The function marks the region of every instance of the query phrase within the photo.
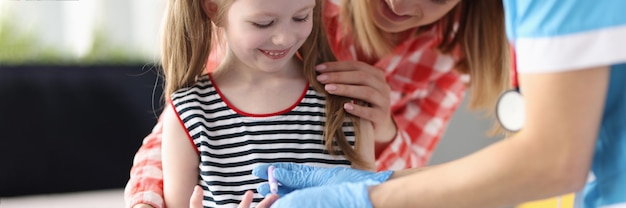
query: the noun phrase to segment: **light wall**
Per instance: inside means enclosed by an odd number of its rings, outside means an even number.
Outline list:
[[[493,118],[485,118],[479,113],[470,110],[468,106],[469,94],[466,95],[461,105],[453,115],[453,116],[446,131],[441,139],[432,156],[429,164],[438,164],[460,158],[483,148],[488,145],[503,138],[500,136],[490,137],[486,134],[490,129],[493,124],[494,120]]]
[[[0,4],[0,21],[8,21],[17,26],[20,31],[35,35],[42,44],[42,48],[48,46],[52,47],[67,56],[78,57],[86,55],[91,49],[97,34],[105,39],[110,47],[115,47],[148,59],[153,59],[158,56],[160,44],[160,24],[164,7],[164,0],[54,0],[40,1],[18,0],[2,0]]]

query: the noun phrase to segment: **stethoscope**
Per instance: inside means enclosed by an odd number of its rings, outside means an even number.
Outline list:
[[[496,103],[496,118],[497,120],[505,130],[512,132],[516,132],[520,130],[524,125],[525,119],[524,100],[520,91],[519,84],[517,78],[517,71],[515,68],[515,64],[514,62],[512,82],[513,88],[506,91],[501,94],[498,99]]]

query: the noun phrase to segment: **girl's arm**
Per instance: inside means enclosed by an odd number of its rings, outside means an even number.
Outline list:
[[[165,205],[169,208],[179,208],[177,207],[187,208],[195,186],[198,182],[199,175],[198,171],[199,157],[196,149],[182,124],[177,114],[173,108],[168,108],[164,111],[163,120],[162,162],[163,166],[163,189]]]
[[[127,207],[139,208],[144,207],[159,208],[163,208],[163,176],[161,173],[162,168],[161,163],[162,118],[163,113],[150,134],[144,138],[142,145],[136,154],[131,171],[129,180],[125,189],[124,195]],[[218,66],[223,58],[223,49],[218,46],[210,55],[207,64],[207,71],[211,72]]]
[[[520,82],[526,105],[526,120],[524,129],[508,139],[503,140],[480,151],[461,159],[411,174],[400,171],[391,176],[395,179],[370,189],[370,198],[375,207],[495,207],[514,204],[580,190],[585,183],[590,166],[606,95],[609,71],[607,66],[591,69],[557,73],[531,74],[520,74]]]

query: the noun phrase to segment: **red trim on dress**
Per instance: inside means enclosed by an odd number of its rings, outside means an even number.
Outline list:
[[[220,97],[228,107],[237,113],[243,116],[250,117],[268,117],[280,115],[284,114],[291,111],[302,102],[308,90],[309,86],[308,81],[306,84],[302,93],[300,97],[294,104],[287,108],[283,110],[277,112],[264,114],[258,114],[248,113],[241,110],[237,108],[227,100],[225,96],[224,96],[214,80],[213,79],[211,75],[209,73],[209,77],[216,91]]]
[[[176,109],[172,99],[169,99],[169,101],[170,105],[175,112],[176,113],[176,117],[179,122],[184,129],[188,139],[193,147],[193,148],[199,156],[200,154],[198,148],[192,138],[186,126],[180,117],[180,115]]]

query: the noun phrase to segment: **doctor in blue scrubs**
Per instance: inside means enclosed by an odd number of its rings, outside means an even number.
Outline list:
[[[294,164],[275,164],[274,176],[283,184],[279,189],[280,199],[271,207],[498,207],[561,195],[566,193],[577,192],[577,207],[600,207],[611,208],[626,207],[626,0],[504,0],[508,36],[515,49],[516,66],[522,98],[523,126],[516,134],[463,158],[443,164],[427,168],[375,173],[343,168],[326,169]],[[262,178],[267,178],[267,166],[260,166],[252,173]],[[267,184],[258,188],[261,194],[268,193]]]

